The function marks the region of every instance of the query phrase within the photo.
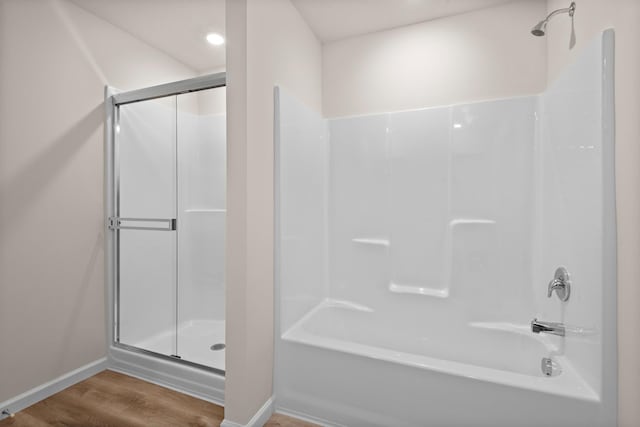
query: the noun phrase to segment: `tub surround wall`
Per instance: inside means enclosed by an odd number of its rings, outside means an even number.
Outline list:
[[[286,331],[305,314],[318,305],[326,297],[329,282],[328,275],[327,227],[328,217],[328,188],[329,146],[327,122],[319,114],[288,95],[279,96],[284,90],[276,87],[277,112],[283,119],[276,124],[276,134],[281,142],[277,147],[276,164],[276,186],[281,189],[278,193],[281,217],[278,243],[281,256],[289,261],[297,268],[285,268],[280,271],[281,282],[291,285],[280,287],[280,301],[279,310],[281,323],[275,322],[278,330]]]
[[[546,38],[548,81],[553,81],[566,66],[575,60],[582,48],[594,37],[606,28],[614,28],[616,33],[615,50],[615,100],[616,108],[615,127],[616,149],[616,190],[618,241],[618,295],[619,383],[620,427],[635,427],[640,425],[640,339],[640,305],[640,262],[640,199],[638,195],[638,184],[640,177],[640,106],[638,95],[640,91],[640,51],[637,46],[640,35],[640,2],[633,0],[576,0],[577,12],[575,24],[576,46],[571,50],[566,49],[572,22],[568,19],[555,19]],[[566,0],[547,0],[547,12],[567,6]]]
[[[612,106],[611,56],[613,36],[611,32],[592,41],[579,58],[543,95],[394,113],[326,120],[280,91],[276,96],[279,107],[279,236],[278,293],[280,334],[277,339],[276,384],[277,409],[325,422],[352,425],[415,425],[424,419],[439,425],[599,426],[615,423],[615,340],[611,338],[615,308],[611,299],[602,298],[601,283],[615,296],[614,259],[605,260],[615,236],[613,213]],[[574,289],[568,303],[546,298],[547,284],[559,264],[573,270]],[[531,334],[529,322],[533,317],[567,323],[567,337]],[[456,400],[486,408],[500,400],[500,411],[456,413],[448,396],[456,394]],[[540,358],[550,356],[560,364],[563,373],[547,379],[540,371]],[[305,273],[329,270],[303,283]],[[547,412],[531,408],[530,401],[543,402]],[[327,199],[326,221],[318,202]],[[324,126],[330,130],[328,143],[321,137]],[[296,201],[306,188],[304,206]],[[304,314],[304,310],[320,298],[321,302]],[[326,246],[329,258],[317,255]],[[487,349],[504,349],[490,355]],[[411,398],[419,395],[423,406]]]
[[[464,309],[469,320],[521,322],[522,313],[533,313],[530,276],[532,217],[532,160],[535,141],[535,97],[453,106],[379,115],[330,120],[329,231],[330,298],[357,302],[375,311],[392,306],[399,308],[418,295],[424,295],[423,303],[431,304],[431,298],[444,300],[451,296],[463,301],[475,301]],[[523,277],[515,282],[511,277]]]
[[[611,322],[615,307],[617,288],[615,281],[615,247],[606,246],[606,239],[615,235],[615,205],[613,201],[613,176],[608,174],[613,166],[613,119],[612,90],[611,79],[612,63],[603,63],[602,51],[606,43],[609,50],[613,50],[613,34],[611,30],[603,37],[597,37],[555,80],[541,97],[541,103],[540,187],[541,206],[540,241],[536,283],[548,283],[559,264],[566,267],[570,274],[573,286],[569,301],[563,303],[556,296],[548,300],[543,291],[538,294],[538,306],[544,310],[545,319],[561,321],[570,327],[580,329],[573,334],[573,339],[567,339],[564,351],[594,390],[603,390],[602,396],[615,398],[616,391],[609,384],[603,389],[601,370],[603,366],[610,370],[608,378],[615,376],[615,350],[615,328],[602,321],[606,317]]]

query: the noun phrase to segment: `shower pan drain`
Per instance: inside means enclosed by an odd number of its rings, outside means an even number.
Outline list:
[[[225,349],[226,345],[223,343],[217,343],[213,345],[209,348],[213,351],[217,351]]]

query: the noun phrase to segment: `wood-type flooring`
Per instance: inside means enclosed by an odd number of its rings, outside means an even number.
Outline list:
[[[0,421],[0,427],[183,427],[219,427],[224,417],[224,409],[218,405],[159,386],[139,379],[109,370],[105,370],[17,413],[12,417]],[[264,427],[317,427],[316,425],[275,413]]]

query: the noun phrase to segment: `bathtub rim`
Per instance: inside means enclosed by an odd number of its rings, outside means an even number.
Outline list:
[[[602,402],[601,396],[582,379],[565,356],[554,356],[562,368],[562,374],[553,377],[533,376],[522,373],[438,358],[426,355],[422,355],[395,350],[328,337],[319,337],[300,331],[300,327],[323,309],[332,307],[323,301],[307,313],[286,331],[277,336],[284,342],[332,351],[418,369],[511,387],[591,402]],[[544,340],[535,340],[536,337],[529,337],[546,346],[551,352],[553,345]]]

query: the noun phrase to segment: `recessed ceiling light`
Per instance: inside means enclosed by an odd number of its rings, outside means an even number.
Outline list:
[[[218,46],[224,44],[225,40],[224,37],[219,34],[215,33],[210,33],[206,35],[206,39],[208,43]]]

